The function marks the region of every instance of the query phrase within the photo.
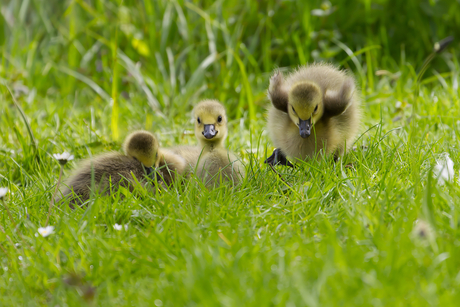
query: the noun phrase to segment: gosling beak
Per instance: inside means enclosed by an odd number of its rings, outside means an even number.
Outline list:
[[[155,168],[153,167],[145,167],[144,165],[144,167],[147,177],[151,177],[155,170]]]
[[[163,177],[159,170],[156,170],[155,175],[156,180],[159,182],[163,180]]]
[[[301,137],[303,138],[307,138],[311,133],[311,118],[307,120],[301,120],[299,117],[299,132]]]
[[[204,131],[202,133],[206,139],[210,139],[214,137],[214,136],[219,132],[215,130],[215,126],[212,124],[207,124],[209,125],[204,125]]]

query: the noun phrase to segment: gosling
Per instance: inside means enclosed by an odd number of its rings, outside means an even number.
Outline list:
[[[165,171],[159,174],[155,172],[154,167],[161,170],[161,166],[168,170],[167,175],[160,176],[165,184],[170,184],[175,178],[176,174],[180,174],[185,167],[185,161],[179,156],[168,152],[165,154],[159,147],[158,139],[152,134],[146,131],[136,131],[128,136],[125,141],[123,146],[124,154],[113,152],[100,155],[82,162],[76,171],[67,179],[59,197],[57,201],[64,197],[71,196],[70,207],[74,209],[74,205],[81,205],[90,198],[91,192],[92,179],[94,175],[95,191],[109,195],[114,192],[120,187],[126,188],[132,192],[137,181],[146,188],[150,188],[146,177],[152,179],[160,175],[165,173]]]
[[[174,153],[181,155],[187,162],[190,168],[196,170],[196,174],[205,184],[208,187],[218,186],[221,181],[230,181],[237,185],[244,178],[245,174],[244,167],[235,155],[227,150],[223,145],[227,135],[227,122],[226,111],[222,104],[215,100],[204,100],[194,107],[193,111],[195,123],[195,135],[199,142],[199,146],[180,146],[172,149]]]
[[[153,177],[153,170],[152,166],[155,165],[156,169],[156,179],[169,186],[180,176],[186,172],[186,161],[180,156],[167,149],[164,149],[157,146],[155,157],[153,155],[152,145],[154,142],[158,143],[158,142],[155,136],[149,132],[145,131],[137,131],[130,134],[126,139],[124,143],[123,148],[126,156],[134,158],[142,163],[146,170],[146,175],[149,177]]]
[[[318,153],[325,155],[334,154],[335,161],[346,152],[353,144],[360,126],[360,97],[355,84],[355,79],[351,76],[329,64],[320,63],[302,67],[285,78],[281,72],[276,71],[269,81],[268,97],[273,104],[269,109],[267,127],[271,138],[276,148],[273,153],[265,162],[271,165],[279,164],[293,166],[285,157],[303,160],[307,158],[316,158]]]

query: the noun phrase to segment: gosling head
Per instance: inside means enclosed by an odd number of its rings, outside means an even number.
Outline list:
[[[221,144],[225,140],[227,133],[227,121],[225,109],[217,100],[205,100],[196,105],[193,111],[195,120],[195,135],[202,145],[214,145]]]
[[[324,111],[322,91],[317,84],[310,82],[301,82],[294,85],[288,93],[288,113],[291,119],[299,128],[299,133],[302,138],[307,138],[311,133],[311,128],[314,123],[321,118]]]
[[[126,137],[123,147],[124,151],[126,155],[134,158],[141,162],[145,167],[150,168],[153,166],[158,167],[159,161],[158,150],[159,152],[159,144],[158,140],[152,133],[145,131],[135,131]]]

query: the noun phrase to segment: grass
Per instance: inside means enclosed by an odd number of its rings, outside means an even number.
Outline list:
[[[370,306],[454,306],[459,299],[460,273],[459,125],[458,40],[433,61],[418,86],[417,74],[436,41],[459,32],[460,18],[457,2],[336,1],[331,5],[326,2],[284,1],[67,1],[49,0],[46,5],[36,0],[0,4],[0,187],[9,187],[9,192],[0,202],[0,305],[54,306],[58,305],[185,306]],[[157,194],[132,195],[96,198],[88,208],[71,211],[65,204],[55,208],[48,222],[56,228],[48,238],[38,234],[38,228],[46,225],[49,204],[61,168],[51,154],[69,151],[77,158],[63,168],[67,176],[79,160],[104,151],[119,150],[122,139],[133,129],[146,129],[156,132],[164,146],[195,143],[189,113],[198,99],[214,97],[224,102],[230,118],[227,146],[241,156],[248,172],[245,181],[236,188],[226,185],[210,191],[195,179]],[[271,71],[276,67],[286,70],[317,60],[331,61],[354,72],[362,88],[364,117],[357,151],[351,152],[336,164],[329,158],[301,163],[294,170],[276,167],[284,181],[262,162],[273,148],[265,130],[266,89]],[[447,153],[454,162],[455,177],[440,185],[433,167]],[[114,224],[128,225],[127,230],[115,230]]]

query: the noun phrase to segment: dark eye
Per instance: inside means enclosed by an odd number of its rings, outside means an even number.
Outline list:
[[[318,108],[318,105],[317,105],[314,110],[314,112],[316,112]]]
[[[295,112],[295,110],[293,106],[291,106],[293,112]]]
[[[219,115],[217,119],[217,120],[219,123],[222,122],[222,116]]]
[[[201,124],[201,121],[199,117],[197,119],[198,124]]]

